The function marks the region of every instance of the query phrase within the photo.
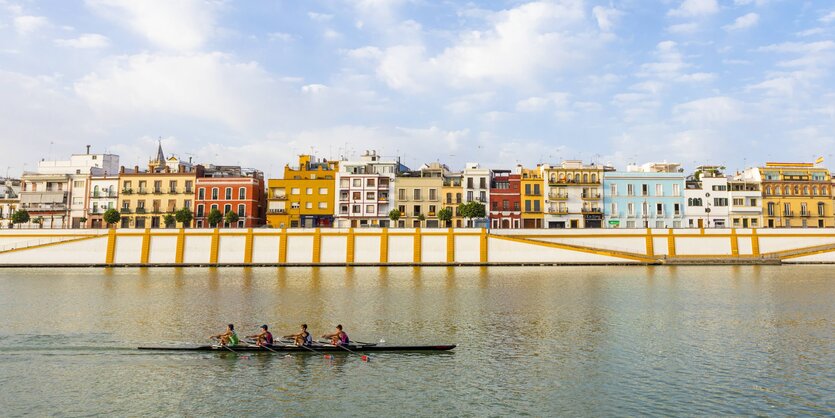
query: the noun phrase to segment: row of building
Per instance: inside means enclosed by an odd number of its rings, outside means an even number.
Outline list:
[[[209,227],[208,214],[214,209],[224,214],[234,211],[238,219],[232,226],[225,222],[220,226],[245,228],[266,226],[275,228],[314,227],[485,227],[499,229],[538,228],[747,228],[803,227],[818,228],[835,226],[832,191],[833,183],[829,170],[817,163],[770,163],[728,175],[721,166],[701,166],[687,175],[678,163],[652,163],[630,166],[621,171],[609,166],[576,161],[492,170],[471,162],[458,172],[439,162],[427,163],[414,170],[404,166],[398,158],[387,158],[367,150],[359,159],[331,161],[302,154],[296,166],[285,165],[283,178],[265,180],[262,171],[237,167],[193,164],[173,156],[166,158],[160,146],[146,169],[120,167],[117,155],[86,153],[72,156],[69,161],[41,161],[35,172],[25,172],[20,180],[7,179],[0,183],[0,223],[8,223],[11,213],[22,208],[43,228],[105,228],[102,213],[113,208],[121,213],[120,228],[164,228],[164,216],[186,207],[194,215],[193,223],[176,227]],[[467,220],[459,212],[459,205],[474,201],[485,205],[485,217]],[[448,221],[439,216],[446,208],[451,215]]]

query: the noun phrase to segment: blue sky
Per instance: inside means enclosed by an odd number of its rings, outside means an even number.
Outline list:
[[[402,157],[409,166],[440,159],[457,169],[470,160],[498,169],[575,158],[616,164],[662,160],[682,162],[688,169],[703,163],[725,164],[732,170],[771,160],[811,160],[822,154],[829,162],[835,137],[835,3],[828,1],[774,0],[548,0],[536,1],[322,0],[300,1],[102,0],[70,1],[0,0],[0,169],[16,173],[45,157],[62,158],[91,144],[95,150],[121,154],[123,165],[144,165],[161,136],[166,150],[197,161],[258,167],[274,175],[297,154],[313,152],[324,157],[355,156],[367,148]]]

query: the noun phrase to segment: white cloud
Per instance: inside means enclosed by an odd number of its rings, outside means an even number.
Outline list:
[[[678,34],[691,34],[697,31],[699,27],[698,23],[692,22],[687,23],[676,24],[668,26],[666,30],[671,33]]]
[[[622,15],[622,12],[616,9],[599,6],[595,6],[592,10],[594,16],[601,31],[608,32],[613,29],[617,19]]]
[[[555,92],[547,95],[530,97],[522,100],[519,100],[516,104],[516,110],[522,112],[535,112],[543,110],[549,107],[555,107],[553,106],[563,107],[568,104],[569,93]]]
[[[827,24],[832,22],[835,21],[835,11],[831,11],[825,15],[820,18],[819,21],[820,21]]]
[[[83,34],[76,38],[70,39],[57,39],[54,41],[56,45],[82,49],[92,49],[109,47],[110,43],[109,39],[104,35],[89,33],[91,34]]]
[[[128,27],[158,46],[166,49],[187,51],[198,49],[204,45],[213,34],[215,30],[215,13],[219,3],[207,0],[179,0],[175,1],[165,0],[86,0],[87,5],[98,13]]]
[[[328,87],[326,85],[320,84],[309,84],[301,87],[301,91],[304,93],[309,94],[318,94],[322,93],[326,91]]]
[[[308,17],[312,20],[318,22],[324,22],[332,20],[333,16],[334,15],[314,12],[308,12]]]
[[[420,90],[439,83],[459,87],[486,82],[505,84],[528,84],[544,73],[554,73],[584,61],[602,41],[581,29],[589,26],[580,0],[564,0],[552,2],[543,1],[527,3],[515,8],[493,13],[487,20],[493,24],[489,29],[482,31],[469,31],[461,33],[451,46],[434,56],[429,55],[426,47],[421,42],[385,48],[377,69],[378,76],[392,88],[399,89]]]
[[[225,54],[215,53],[176,56],[143,53],[136,55],[118,57],[104,64],[98,71],[87,76],[75,83],[75,92],[97,112],[104,115],[114,115],[115,120],[121,117],[150,117],[156,114],[173,115],[221,122],[232,129],[245,129],[247,125],[271,110],[263,108],[274,87],[270,76],[256,63],[237,63]]]
[[[679,17],[696,17],[708,15],[716,13],[719,11],[717,0],[683,0],[678,8],[669,11],[667,15]]]
[[[654,54],[658,60],[641,65],[641,71],[639,75],[645,77],[653,77],[663,79],[675,79],[679,77],[683,71],[692,66],[685,62],[683,55],[678,49],[678,44],[673,41],[662,41],[657,44]]]
[[[723,26],[724,29],[730,31],[742,30],[750,28],[757,25],[759,21],[759,15],[752,12],[739,17],[735,19],[733,23],[729,25]]]
[[[35,32],[42,28],[46,27],[49,23],[49,21],[46,17],[38,16],[25,15],[23,16],[16,16],[13,21],[16,31],[22,35],[27,35]]]
[[[695,100],[677,105],[673,107],[673,113],[677,120],[689,124],[700,125],[729,122],[737,120],[741,118],[743,114],[743,104],[736,99],[726,96],[713,97]]]
[[[702,72],[696,72],[698,73],[686,74],[678,78],[678,81],[687,82],[707,82],[712,81],[716,79],[716,74],[712,73]]]

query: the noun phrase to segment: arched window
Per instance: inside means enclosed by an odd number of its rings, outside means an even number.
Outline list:
[[[589,174],[585,173],[583,175],[583,183],[588,183],[588,175]]]
[[[769,186],[768,185],[765,189],[765,194],[767,195],[771,195],[771,187]]]
[[[556,174],[554,174],[552,173],[550,177],[550,182],[552,182],[552,183],[556,182]]]
[[[246,198],[246,188],[242,187],[240,187],[239,190],[239,194],[238,199],[241,200],[245,200]]]
[[[579,173],[575,173],[574,180],[575,183],[579,183],[580,181],[580,175]]]
[[[822,186],[821,189],[821,194],[825,196],[828,195],[829,191],[828,187],[824,186]]]
[[[561,182],[565,182],[565,173],[560,173],[559,180]]]
[[[594,173],[591,175],[591,179],[592,183],[596,183],[597,181],[597,177],[596,173]]]
[[[782,194],[786,195],[790,195],[790,188],[789,186],[785,186],[784,189],[784,193]]]
[[[794,195],[798,195],[800,194],[800,190],[799,186],[795,185],[794,188]]]
[[[97,185],[95,186],[94,187],[94,194],[98,195],[99,193],[99,186]]]
[[[809,188],[808,186],[804,186],[803,190],[803,194],[808,196],[809,194]]]
[[[212,188],[211,197],[212,200],[216,200],[218,199],[219,189],[217,188]]]
[[[781,187],[777,186],[774,188],[774,192],[776,195],[780,195],[782,194],[782,190]]]
[[[817,186],[813,186],[812,190],[812,194],[815,196],[819,195],[818,194],[818,188]]]

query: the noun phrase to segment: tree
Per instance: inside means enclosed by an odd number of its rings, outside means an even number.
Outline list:
[[[185,207],[175,212],[174,217],[175,215],[175,220],[183,225],[183,228],[188,228],[193,220],[193,215],[189,208]]]
[[[211,209],[207,216],[207,220],[210,226],[214,228],[215,227],[220,223],[223,221],[223,215],[218,209],[214,208],[212,209]]]
[[[13,213],[11,217],[12,224],[17,224],[19,229],[19,225],[30,221],[30,216],[27,210],[21,209]]]
[[[230,210],[230,211],[225,214],[224,219],[227,225],[233,225],[237,223],[239,219],[239,215],[235,212]]]
[[[477,201],[469,201],[469,202],[460,204],[458,208],[459,213],[462,217],[466,218],[471,221],[474,218],[483,218],[486,216],[485,207],[483,204]]]
[[[39,227],[39,228],[43,228],[44,218],[41,216],[37,216],[32,222],[40,226]]]
[[[121,216],[119,212],[115,209],[111,208],[104,212],[103,217],[104,222],[109,226],[113,226],[121,220]]]
[[[401,212],[400,211],[396,209],[392,209],[388,214],[389,219],[394,223],[395,223],[399,220],[401,216]]]
[[[176,224],[176,218],[174,214],[168,213],[163,218],[164,223],[166,228],[173,228]]]
[[[452,208],[446,207],[445,207],[438,212],[438,217],[440,221],[444,222],[444,223],[448,228],[450,225],[450,223],[453,217],[453,212]]]
[[[88,219],[89,218],[83,217],[79,218],[81,228],[86,228],[86,223]]]

